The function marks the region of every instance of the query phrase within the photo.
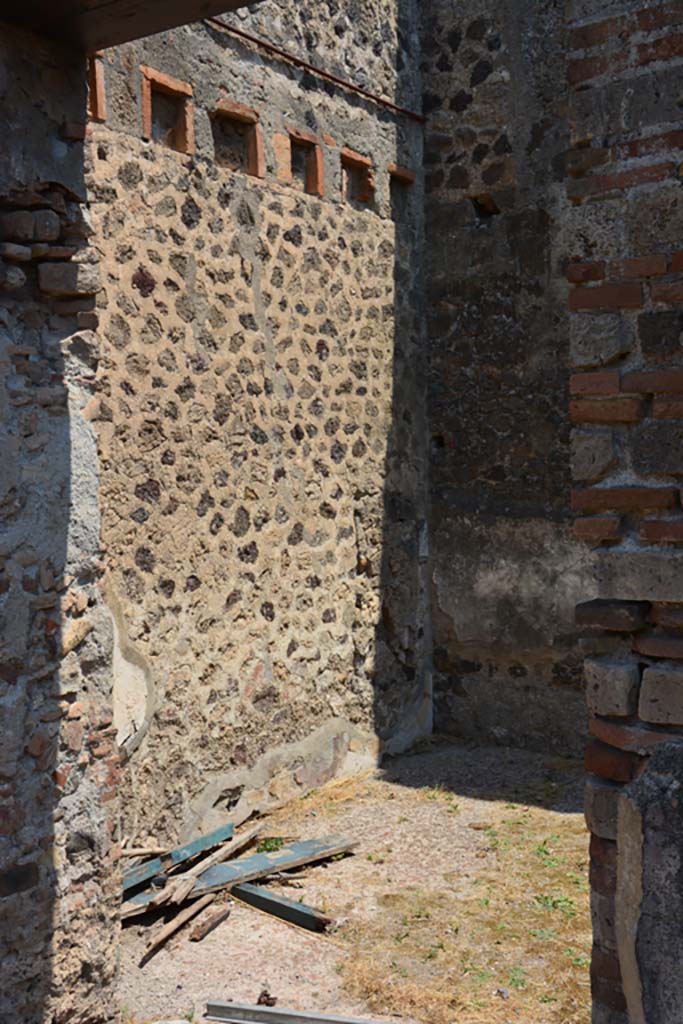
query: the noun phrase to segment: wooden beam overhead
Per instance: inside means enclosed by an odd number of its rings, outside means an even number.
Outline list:
[[[89,53],[240,8],[253,5],[260,0],[5,0],[0,15],[0,22],[4,21],[70,45]]]

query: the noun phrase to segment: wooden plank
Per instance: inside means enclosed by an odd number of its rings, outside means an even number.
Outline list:
[[[189,935],[190,941],[197,942],[202,940],[220,924],[231,915],[231,906],[224,906],[216,912],[209,916],[206,920],[198,922],[191,931]]]
[[[200,20],[205,17],[222,14],[255,3],[257,0],[74,0],[70,2],[49,0],[6,0],[0,12],[0,19],[82,48],[89,52],[102,49]]]
[[[153,857],[162,855],[166,853],[167,848],[163,847],[148,847],[144,848],[126,848],[121,851],[121,857]]]
[[[195,865],[188,871],[172,879],[167,887],[172,887],[173,891],[170,895],[169,902],[174,903],[181,903],[192,892],[195,879],[211,867],[235,856],[239,851],[247,846],[262,832],[264,826],[260,825],[223,845],[207,858]]]
[[[345,1017],[282,1009],[278,1007],[248,1006],[240,1004],[221,1002],[209,1002],[207,1006],[206,1017],[211,1020],[227,1022],[231,1024],[380,1024],[380,1022],[364,1019]]]
[[[310,840],[285,846],[276,851],[265,853],[255,853],[226,864],[221,864],[209,869],[197,878],[192,892],[193,896],[223,889],[230,889],[234,885],[263,877],[279,870],[286,870],[332,857],[338,854],[351,851],[358,843],[339,836],[333,836],[322,839]],[[122,907],[121,915],[123,919],[143,913],[154,899],[155,893],[142,892],[134,895]]]
[[[162,873],[167,868],[182,863],[203,852],[231,838],[234,833],[234,825],[228,823],[208,834],[197,838],[185,845],[170,851],[162,857],[158,857],[136,866],[123,874],[123,888],[125,892]]]
[[[292,900],[250,883],[243,883],[232,887],[231,892],[232,896],[249,905],[277,917],[313,931],[323,932],[331,923],[331,919],[316,909],[304,903]]]
[[[195,901],[179,913],[154,936],[148,945],[138,965],[143,966],[164,943],[190,919],[215,900],[215,896],[207,895]]]

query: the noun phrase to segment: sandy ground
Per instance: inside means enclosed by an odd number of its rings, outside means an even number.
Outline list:
[[[201,1020],[209,998],[254,1003],[264,987],[277,998],[279,1007],[413,1024],[429,1019],[429,1011],[397,1013],[396,999],[375,990],[371,1004],[349,994],[358,988],[349,975],[366,959],[371,967],[373,930],[393,928],[386,907],[427,892],[433,901],[446,891],[453,907],[464,906],[487,878],[488,893],[501,871],[501,836],[510,822],[510,845],[523,857],[538,855],[538,834],[557,840],[569,829],[571,842],[583,844],[581,813],[582,772],[578,765],[521,751],[442,744],[426,752],[389,761],[381,771],[360,779],[329,786],[267,818],[265,834],[303,838],[343,832],[359,842],[353,857],[304,870],[296,888],[274,885],[275,890],[320,908],[335,919],[338,927],[328,936],[312,935],[235,903],[230,917],[200,943],[190,943],[186,927],[143,968],[137,966],[141,953],[160,921],[133,922],[124,929],[120,994],[125,1020],[133,1024],[162,1020]],[[404,976],[412,972],[417,986],[438,984],[439,971],[452,980],[452,963],[445,961],[443,921],[434,916],[435,935],[425,955],[395,967]],[[512,998],[503,1017],[491,1014],[489,1018],[536,1024],[555,1016],[520,1017]],[[494,979],[483,982],[481,1007],[497,994],[508,1001],[508,990]],[[524,837],[533,824],[535,838],[525,853]],[[469,1024],[468,1018],[454,1013],[459,1024]],[[580,898],[587,904],[586,885]],[[528,865],[533,878],[536,861]]]

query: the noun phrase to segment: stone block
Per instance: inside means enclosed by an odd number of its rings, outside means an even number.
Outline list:
[[[591,835],[590,844],[590,865],[589,878],[591,888],[603,895],[615,895],[617,882],[617,842],[603,839],[595,835]]]
[[[683,552],[669,549],[665,551],[643,551],[631,550],[626,553],[609,552],[601,553],[595,564],[595,573],[599,596],[607,598],[617,598],[637,600],[656,600],[666,602],[683,602]]]
[[[596,892],[591,892],[591,916],[593,928],[593,941],[604,948],[612,951],[616,950],[616,915],[615,900],[613,896],[606,896]]]
[[[669,364],[673,361],[683,361],[683,312],[675,311],[650,312],[641,314],[638,319],[638,331],[642,353],[646,362]]]
[[[683,668],[664,666],[658,666],[644,669],[639,704],[639,715],[646,722],[669,725],[683,725]]]
[[[570,323],[570,354],[572,365],[579,367],[589,367],[609,364],[631,350],[632,342],[632,332],[629,323],[621,316],[614,312],[594,315],[577,315],[572,317]]]
[[[0,264],[0,289],[6,291],[14,291],[20,289],[26,282],[26,275],[23,270],[16,266],[4,264]]]
[[[586,482],[592,482],[602,478],[615,462],[613,435],[611,431],[573,429],[571,435],[571,467],[572,477],[575,481]]]
[[[629,1024],[626,1013],[620,1012],[599,1002],[594,1002],[592,1010],[592,1024]]]
[[[648,421],[634,428],[631,433],[630,447],[634,469],[641,475],[683,475],[683,425],[680,421],[663,420],[659,421]]]
[[[20,262],[30,261],[32,257],[32,249],[31,247],[11,242],[0,243],[0,257],[9,260]]]
[[[43,263],[38,266],[39,282],[40,289],[49,295],[64,296],[93,295],[100,290],[100,278],[98,266],[91,264],[69,263]]]
[[[638,692],[640,681],[640,671],[638,665],[634,662],[609,659],[590,658],[585,661],[584,666],[587,702],[590,709],[594,714],[613,716],[627,716],[635,713],[638,703]]]
[[[34,239],[39,242],[50,242],[58,239],[61,231],[61,223],[58,214],[52,210],[40,210],[33,213],[34,227]]]
[[[586,783],[584,805],[585,818],[590,832],[604,839],[615,840],[617,831],[617,811],[619,794],[622,788],[617,785],[595,779],[589,779]]]
[[[22,242],[32,241],[34,237],[34,216],[30,211],[19,210],[6,213],[0,215],[0,239]]]

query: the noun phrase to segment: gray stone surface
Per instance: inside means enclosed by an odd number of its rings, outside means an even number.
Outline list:
[[[593,482],[603,477],[616,461],[616,456],[612,431],[593,431],[574,429],[571,435],[571,468],[573,481]]]
[[[683,476],[683,425],[680,421],[668,419],[644,422],[633,429],[630,441],[633,465],[636,471],[646,477],[668,475],[676,477]]]
[[[678,1024],[683,1004],[683,973],[680,968],[683,955],[683,785],[683,748],[680,742],[660,747],[651,757],[647,771],[623,792],[619,810],[619,848],[617,906],[617,929],[620,961],[623,969],[630,1024]]]
[[[641,719],[654,724],[673,725],[683,725],[683,667],[676,665],[659,665],[646,668],[643,674],[638,711]]]
[[[626,556],[619,552],[600,552],[594,563],[595,583],[591,590],[598,597],[631,600],[650,600],[670,602],[683,602],[683,551],[662,549],[654,550],[628,550]]]
[[[70,296],[91,295],[96,294],[100,287],[99,271],[96,265],[81,263],[70,263],[50,262],[39,264],[38,270],[39,287],[48,295],[69,297]]]
[[[610,313],[591,314],[587,313],[572,317],[570,324],[570,354],[572,364],[578,368],[590,368],[609,364],[630,351],[633,340],[633,332],[630,323],[620,314]]]
[[[602,781],[590,776],[586,781],[584,806],[586,819],[589,830],[602,838],[612,840],[616,839],[617,823],[617,811],[620,788],[614,784]]]
[[[586,697],[590,710],[595,714],[609,716],[628,716],[634,714],[638,707],[638,696],[640,681],[640,670],[637,663],[605,658],[588,658],[584,664],[586,683]]]

